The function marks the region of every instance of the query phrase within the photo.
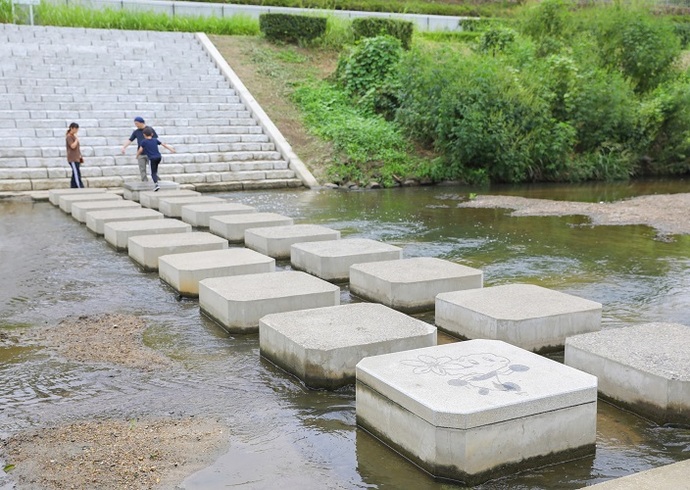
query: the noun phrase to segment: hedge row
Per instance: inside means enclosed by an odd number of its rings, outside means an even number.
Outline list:
[[[271,41],[292,42],[306,42],[311,41],[324,35],[326,31],[327,23],[327,17],[316,17],[286,14],[262,14],[259,18],[260,31]]]

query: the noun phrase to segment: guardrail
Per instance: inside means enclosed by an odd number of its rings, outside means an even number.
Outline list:
[[[367,17],[390,18],[412,21],[420,31],[462,31],[462,20],[474,18],[468,17],[411,14],[313,9],[229,4],[162,0],[44,0],[50,3],[58,5],[78,5],[95,9],[103,9],[145,11],[160,13],[166,13],[171,16],[179,16],[230,17],[236,15],[243,15],[253,18],[257,18],[264,13],[278,13],[334,16],[349,19]],[[23,0],[14,0],[16,4]]]

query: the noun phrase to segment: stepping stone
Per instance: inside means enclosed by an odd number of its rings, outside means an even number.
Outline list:
[[[158,209],[158,203],[160,198],[184,197],[201,196],[200,192],[189,190],[162,190],[158,191],[148,191],[140,192],[139,197],[139,201],[142,206],[154,209]]]
[[[348,239],[314,242],[309,242],[294,244],[291,248],[291,264],[294,269],[302,270],[321,278],[331,281],[347,281],[349,277],[349,267],[355,264],[388,260],[402,259],[402,248],[390,245],[378,241],[367,239],[353,238]]]
[[[91,211],[86,214],[86,225],[88,229],[99,235],[103,235],[105,224],[111,222],[145,220],[155,220],[162,219],[163,215],[157,211],[149,209],[139,208],[126,209],[104,210]]]
[[[188,233],[192,231],[191,225],[175,219],[152,219],[154,220],[123,221],[106,223],[104,229],[104,234],[105,240],[117,250],[122,251],[127,250],[129,238],[134,236],[179,233]]]
[[[231,333],[255,333],[259,331],[259,319],[268,314],[339,305],[341,288],[302,272],[290,271],[275,272],[206,279],[199,282],[199,302],[201,310]]]
[[[596,437],[597,401],[597,381],[596,377],[503,342],[491,340],[473,340],[366,358],[359,362],[356,371],[356,410],[357,424],[435,477],[460,481],[466,485],[475,485],[491,479],[523,470],[594,454]]]
[[[148,182],[128,182],[124,184],[123,195],[125,199],[131,200],[139,202],[141,192],[157,192],[175,190],[179,190],[179,184],[174,182],[164,181],[159,181],[158,183],[160,190],[158,191],[153,191],[155,184],[152,181]]]
[[[366,357],[436,345],[436,327],[381,305],[369,303],[359,303],[268,315],[260,319],[259,327],[261,355],[300,379],[309,387],[333,389],[355,382],[355,365]]]
[[[75,189],[72,188],[68,189],[53,189],[49,191],[49,200],[54,206],[59,206],[59,198],[64,195],[76,195],[93,194],[102,193],[106,192],[106,189],[100,188],[85,188]]]
[[[229,249],[168,255],[159,257],[159,274],[161,279],[171,286],[183,296],[197,297],[199,293],[199,281],[208,278],[222,277],[269,272],[275,271],[275,260],[257,252],[243,248],[229,248]]]
[[[83,201],[72,203],[71,208],[71,213],[74,218],[81,223],[86,223],[86,214],[91,211],[115,209],[133,208],[140,209],[141,207],[138,203],[127,200],[107,200],[105,201]]]
[[[602,304],[534,285],[524,284],[511,284],[480,289],[442,293],[436,296],[435,319],[436,325],[442,330],[464,339],[473,339],[477,338],[502,340],[525,349],[537,352],[561,349],[564,345],[566,337],[599,330],[601,322]]]
[[[227,239],[233,243],[241,243],[244,241],[245,231],[252,228],[291,225],[294,223],[293,219],[279,214],[271,213],[252,213],[248,214],[244,214],[217,216],[211,217],[209,221],[209,226],[211,232]]]
[[[223,199],[210,196],[189,196],[187,197],[171,197],[159,198],[158,203],[158,208],[166,217],[179,218],[181,217],[182,206],[190,204],[217,203],[222,203],[227,202]]]
[[[128,239],[128,255],[146,271],[157,271],[159,266],[158,259],[164,255],[215,250],[220,250],[228,248],[228,241],[207,232],[191,232],[187,233],[181,233],[135,236]]]
[[[587,486],[587,490],[628,490],[661,489],[674,489],[679,490],[689,488],[688,481],[688,475],[690,475],[690,460],[686,460],[677,463],[669,464],[663,466],[593,485]]]
[[[421,257],[400,260],[373,262],[350,266],[350,289],[351,293],[370,301],[378,302],[402,311],[410,312],[434,310],[436,295],[443,292],[481,288],[483,283],[483,271],[444,260],[428,257]]]
[[[255,213],[256,209],[253,207],[237,203],[222,202],[224,203],[196,204],[182,206],[181,219],[195,227],[209,227],[209,219],[213,216],[239,214]]]
[[[59,205],[60,209],[69,214],[71,214],[71,204],[77,202],[95,201],[116,200],[122,200],[122,197],[116,194],[107,192],[102,193],[82,194],[76,194],[64,195],[59,197]]]
[[[630,410],[652,419],[661,424],[677,422],[684,424],[690,423],[690,326],[670,323],[650,323],[628,327],[607,329],[602,331],[569,337],[565,346],[565,364],[592,374],[599,378],[599,391],[606,398]]]
[[[261,253],[277,259],[290,259],[291,245],[297,243],[340,239],[340,232],[323,226],[307,224],[299,224],[295,225],[266,227],[248,229],[244,235],[245,246]]]

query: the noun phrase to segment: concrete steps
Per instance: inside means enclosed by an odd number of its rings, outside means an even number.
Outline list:
[[[141,115],[157,132],[161,140],[175,147],[177,154],[163,153],[163,162],[159,170],[162,179],[208,190],[293,186],[300,185],[300,180],[234,88],[193,34],[20,26],[0,24],[0,150],[0,191],[42,190],[69,186],[70,169],[66,162],[65,131],[71,121],[79,122],[81,147],[85,160],[81,177],[87,187],[117,187],[140,179],[135,157],[136,147],[131,145],[123,156],[120,148],[134,129],[133,118]]]

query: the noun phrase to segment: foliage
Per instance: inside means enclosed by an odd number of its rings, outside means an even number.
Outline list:
[[[352,21],[352,29],[355,40],[387,35],[398,39],[405,50],[409,49],[411,45],[414,26],[412,22],[400,20],[383,18],[358,18]]]
[[[481,32],[475,31],[460,31],[456,32],[446,31],[428,31],[424,32],[415,32],[415,39],[441,43],[447,43],[451,42],[458,43],[472,43],[479,39]]]
[[[312,41],[324,35],[326,31],[327,23],[327,17],[314,17],[302,15],[298,15],[273,13],[261,14],[259,18],[259,24],[261,32],[265,35],[268,40],[292,43],[307,42]]]
[[[331,168],[330,175],[335,181],[343,182],[352,181],[364,183],[370,179],[380,180],[383,185],[393,185],[393,175],[405,175],[408,171],[410,158],[407,140],[395,125],[388,122],[379,116],[363,114],[354,107],[346,93],[328,82],[322,81],[303,85],[295,90],[293,97],[305,114],[305,122],[315,134],[333,143],[336,156],[334,164]]]
[[[483,32],[482,33],[478,41],[477,46],[478,51],[484,53],[488,53],[495,57],[497,53],[503,52],[514,43],[516,35],[515,30],[499,27],[497,28],[493,27]]]
[[[362,97],[368,92],[381,86],[395,69],[401,57],[401,44],[399,40],[390,36],[379,36],[377,37],[363,39],[341,56],[339,60],[336,76],[349,94]]]
[[[0,0],[0,23],[10,23],[14,22],[12,10],[12,4],[11,0]]]
[[[372,12],[412,13],[419,14],[457,16],[471,16],[492,17],[503,16],[511,12],[523,2],[519,1],[502,0],[485,2],[465,2],[445,1],[440,2],[424,0],[272,0],[268,2],[264,0],[233,0],[233,4],[264,5],[269,4],[273,6],[307,8],[334,10],[350,10]],[[203,2],[213,2],[218,0],[191,0]]]
[[[164,13],[144,12],[137,12],[125,10],[115,10],[107,8],[102,10],[92,9],[80,6],[63,6],[42,2],[35,10],[38,23],[44,25],[115,29],[191,32],[205,32],[209,34],[240,35],[255,35],[259,34],[258,23],[254,20],[245,16],[235,16],[227,18],[177,16],[171,17]]]

